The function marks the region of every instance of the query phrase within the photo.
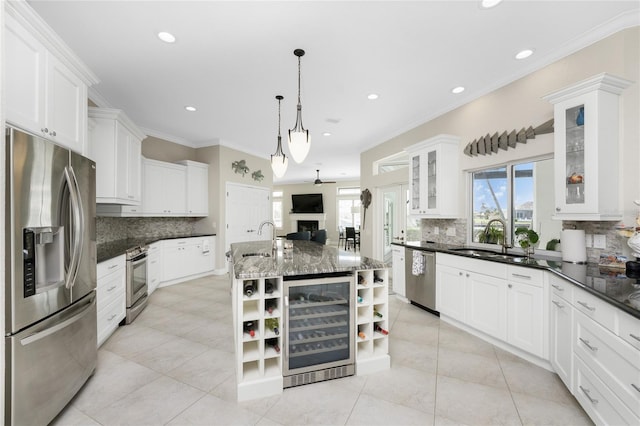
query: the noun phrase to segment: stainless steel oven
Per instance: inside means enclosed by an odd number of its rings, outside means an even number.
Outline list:
[[[138,246],[127,251],[126,256],[126,324],[129,324],[137,317],[147,304],[148,298],[147,271],[147,260],[148,246]]]

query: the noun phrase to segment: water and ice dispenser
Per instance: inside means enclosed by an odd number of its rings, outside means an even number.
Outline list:
[[[57,227],[23,228],[23,253],[24,281],[23,286],[25,298],[65,284],[64,252],[64,227]]]

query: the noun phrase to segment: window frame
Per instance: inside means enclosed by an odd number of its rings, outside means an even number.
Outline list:
[[[515,247],[513,239],[515,230],[514,225],[515,214],[514,197],[514,184],[513,180],[514,174],[514,169],[517,165],[535,162],[545,160],[553,160],[554,156],[549,154],[531,157],[514,159],[499,163],[487,164],[482,167],[466,170],[467,203],[466,212],[467,224],[466,243],[468,246],[491,250],[496,248],[496,244],[481,243],[473,241],[473,217],[474,219],[473,204],[474,191],[473,182],[473,173],[485,170],[506,167],[507,177],[507,200],[508,220],[506,221],[509,232],[507,235],[506,244],[510,247],[509,251],[524,252],[520,247]],[[536,248],[536,252],[543,254],[557,254],[558,252],[546,250],[542,248]]]

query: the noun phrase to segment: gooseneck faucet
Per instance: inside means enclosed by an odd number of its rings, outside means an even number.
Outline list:
[[[274,223],[271,221],[267,220],[260,223],[258,230],[258,235],[262,235],[262,230],[263,226],[268,224],[271,225],[272,229],[272,255],[276,255],[275,254],[277,250],[276,239],[276,227]]]
[[[506,222],[503,220],[498,218],[494,218],[494,219],[489,220],[483,232],[485,236],[488,236],[488,233],[490,229],[492,223],[497,222],[501,223],[503,227],[503,232],[501,246],[502,244],[502,253],[505,254],[507,253],[507,249],[511,247],[507,244],[506,234],[507,236],[507,231]]]

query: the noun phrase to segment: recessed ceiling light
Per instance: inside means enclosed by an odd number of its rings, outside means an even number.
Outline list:
[[[533,54],[533,50],[529,49],[525,49],[517,53],[515,56],[516,59],[523,59],[527,58]]]
[[[379,96],[377,94],[373,93],[372,93],[367,96],[367,98],[370,100],[374,100],[378,99]]]
[[[452,93],[457,94],[462,93],[465,89],[464,87],[460,86],[456,87],[451,90]]]
[[[501,0],[481,0],[480,3],[481,8],[487,9],[492,8],[496,6],[503,1]]]
[[[159,32],[157,36],[158,36],[159,39],[167,43],[174,43],[176,40],[175,36],[170,33],[166,32]]]
[[[197,110],[196,107],[192,106],[186,106],[183,108],[187,111],[191,112],[195,112]]]
[[[322,135],[327,137],[333,135],[329,132],[324,132]]]

